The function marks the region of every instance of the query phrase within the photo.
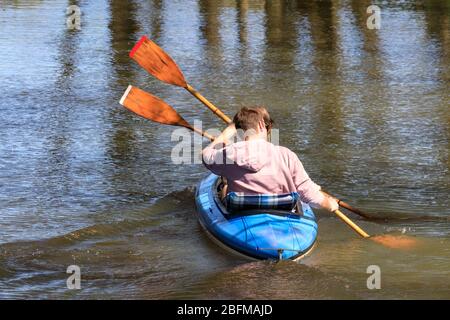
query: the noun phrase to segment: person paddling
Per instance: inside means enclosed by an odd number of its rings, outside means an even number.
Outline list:
[[[298,194],[299,199],[315,208],[321,208],[333,212],[339,208],[338,204],[335,199],[328,196],[321,192],[320,186],[313,182],[308,175],[297,155],[286,147],[274,145],[268,141],[268,136],[271,130],[273,122],[265,107],[243,107],[234,117],[232,123],[209,145],[202,152],[203,164],[213,173],[226,178],[228,184],[227,197],[231,195],[239,195],[244,198],[236,201],[245,203],[245,197],[258,195],[272,197],[279,195]],[[240,132],[243,140],[232,143],[230,139]],[[259,203],[268,201],[259,199]],[[283,202],[278,199],[270,201]]]

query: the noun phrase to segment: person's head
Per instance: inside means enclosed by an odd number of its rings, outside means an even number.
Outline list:
[[[270,116],[266,108],[262,106],[255,106],[251,107],[245,107],[241,108],[239,112],[237,112],[233,119],[236,129],[244,131],[247,137],[257,135],[267,139],[267,136],[271,129],[273,124],[273,121]]]

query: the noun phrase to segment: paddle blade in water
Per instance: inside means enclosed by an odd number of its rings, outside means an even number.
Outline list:
[[[164,124],[180,126],[190,128],[190,125],[169,105],[160,99],[140,89],[130,85],[121,99],[120,102],[124,107],[142,117],[152,121]]]
[[[187,84],[185,79],[180,69],[173,59],[161,48],[146,37],[144,35],[134,47],[130,53],[130,57],[151,74],[160,80],[164,82],[186,88]]]
[[[369,239],[371,239],[376,242],[390,248],[397,249],[411,249],[416,248],[418,244],[417,240],[411,237],[405,236],[384,235],[380,235],[378,236],[374,236]]]

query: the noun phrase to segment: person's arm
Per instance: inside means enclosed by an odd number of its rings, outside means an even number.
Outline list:
[[[340,208],[335,199],[328,196],[321,192],[321,187],[312,181],[306,172],[301,162],[297,156],[293,152],[291,155],[290,163],[293,179],[300,197],[301,201],[310,205],[315,208],[321,208],[331,212],[333,212]]]
[[[234,136],[236,132],[236,129],[234,123],[231,123],[223,132],[205,148],[205,150],[209,148],[215,148],[215,146],[220,145],[227,145],[229,142],[230,138]]]
[[[324,199],[320,205],[320,207],[328,211],[333,212],[339,209],[339,205],[337,201],[333,198],[322,192],[321,192],[324,197]]]
[[[226,163],[225,145],[229,144],[229,140],[233,137],[236,132],[235,125],[232,123],[210,144],[202,151],[202,159],[204,166],[214,173],[218,175],[223,175],[223,170]]]

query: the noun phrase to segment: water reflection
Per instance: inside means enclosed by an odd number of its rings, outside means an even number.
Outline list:
[[[31,248],[42,247],[52,254],[40,256],[38,265],[53,269],[58,256],[69,261],[72,248],[80,252],[91,245],[92,237],[74,239],[71,248],[55,245],[60,240],[56,236],[87,227],[91,230],[109,230],[108,237],[97,232],[102,247],[113,256],[115,271],[134,274],[127,266],[128,253],[138,247],[146,253],[135,260],[138,270],[158,269],[151,262],[171,248],[159,271],[137,275],[152,285],[162,282],[166,270],[172,282],[184,278],[193,292],[172,283],[151,294],[142,286],[133,294],[146,297],[217,297],[209,289],[245,297],[299,297],[293,284],[278,292],[275,284],[265,291],[259,287],[260,280],[276,273],[276,279],[285,280],[270,264],[255,265],[257,276],[242,283],[251,285],[250,292],[237,281],[227,285],[235,270],[220,276],[214,271],[242,264],[208,243],[196,225],[192,204],[192,193],[181,191],[185,197],[174,196],[176,192],[195,185],[205,172],[201,165],[177,166],[171,163],[170,128],[140,120],[119,106],[118,101],[129,83],[144,88],[170,102],[187,120],[202,119],[207,127],[224,125],[184,91],[161,83],[152,78],[128,57],[128,52],[141,35],[146,34],[168,51],[181,67],[190,83],[230,115],[242,104],[265,104],[270,108],[281,131],[281,142],[299,154],[311,176],[329,191],[378,216],[407,219],[385,224],[360,221],[370,232],[382,233],[403,231],[427,239],[426,256],[421,252],[411,252],[411,274],[424,274],[422,283],[432,283],[439,297],[446,295],[432,269],[445,276],[442,266],[449,261],[447,252],[450,178],[450,9],[450,4],[445,0],[382,2],[382,29],[370,30],[366,27],[367,9],[371,1],[206,0],[54,1],[20,1],[0,0],[0,52],[9,56],[0,60],[2,111],[0,119],[0,216],[2,223],[0,242],[11,242],[21,251],[19,240],[51,238],[50,242],[30,244]],[[346,270],[346,280],[332,282],[332,291],[319,285],[313,296],[360,296],[341,287],[348,282],[351,288],[358,285],[351,273],[361,272],[352,263],[357,256],[361,268],[366,259],[385,260],[385,251],[359,242],[335,219],[321,215],[321,248],[309,261],[319,272],[289,265],[284,267],[295,276],[304,271],[322,283],[331,277],[322,271]],[[179,223],[165,230],[162,220],[152,221],[151,226],[136,235],[135,225],[129,230],[126,223],[117,228],[112,220],[145,218],[162,215],[166,220]],[[0,257],[0,273],[21,277],[29,262],[11,254]],[[70,31],[65,28],[65,7],[78,4],[83,12],[81,31]],[[189,255],[202,251],[201,267],[194,261],[164,270],[164,265],[174,265],[172,259],[186,253],[181,247],[187,238],[192,250]],[[393,254],[390,279],[396,288],[407,288],[413,280],[399,273],[404,263]],[[170,205],[163,201],[156,209],[150,204],[169,193]],[[34,283],[45,292],[45,274]],[[301,278],[305,291],[316,282]],[[105,267],[99,257],[92,267],[100,270]],[[122,285],[118,284],[111,295],[119,298]],[[421,296],[410,285],[409,296]],[[423,269],[428,260],[441,262]],[[132,210],[138,207],[146,209],[138,215]],[[149,250],[158,242],[158,250]],[[149,233],[156,235],[146,242]]]
[[[241,45],[245,48],[247,47],[248,35],[248,29],[247,25],[248,23],[248,15],[249,5],[248,0],[237,0],[237,21],[238,27],[239,41]]]

